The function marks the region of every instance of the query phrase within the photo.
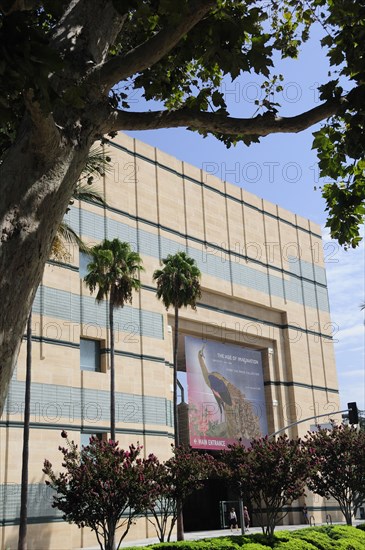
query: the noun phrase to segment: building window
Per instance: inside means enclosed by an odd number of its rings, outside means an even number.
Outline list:
[[[81,370],[96,372],[101,372],[100,340],[95,340],[80,338],[80,366]]]
[[[88,265],[91,261],[91,256],[83,252],[79,251],[79,274],[80,278],[84,278],[86,276],[88,272],[87,267]]]

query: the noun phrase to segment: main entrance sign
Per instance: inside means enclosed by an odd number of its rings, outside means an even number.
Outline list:
[[[252,438],[267,434],[267,424],[262,365],[262,357],[260,352],[235,345],[185,336],[186,367],[188,390],[189,412],[189,435],[190,445],[194,448],[216,450],[221,450],[240,439],[247,445]]]

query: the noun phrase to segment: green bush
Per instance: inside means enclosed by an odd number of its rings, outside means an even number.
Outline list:
[[[299,539],[311,543],[316,549],[321,550],[328,550],[333,548],[333,541],[329,538],[327,534],[323,532],[316,531],[313,529],[308,528],[292,532],[290,536],[294,539]]]
[[[219,550],[240,550],[242,546],[242,537],[223,537],[208,539],[204,539],[193,541],[165,542],[156,544],[148,548],[148,550],[210,550],[214,549]],[[241,539],[241,540],[233,540],[235,539]]]
[[[208,549],[217,550],[238,550],[242,547],[243,537],[239,536],[235,537],[223,537],[212,539],[205,539],[199,542],[205,545],[198,548],[202,550]]]
[[[365,532],[357,529],[353,527],[344,525],[338,525],[334,526],[326,526],[317,529],[320,531],[326,532],[330,538],[334,540],[347,539],[355,540],[363,543],[363,548],[365,548]]]
[[[249,535],[249,542],[264,546],[267,550],[268,547],[271,548],[273,547],[276,537],[276,534],[274,534],[274,538],[270,540],[267,536],[262,533],[257,533]],[[242,545],[245,549],[246,549],[246,546]]]
[[[312,544],[311,543],[297,538],[298,539],[286,541],[280,541],[274,546],[274,550],[317,550],[317,547]]]
[[[321,527],[301,529],[290,533],[286,532],[285,535],[290,537],[290,541],[297,543],[299,549],[299,541],[307,542],[315,548],[319,550],[364,550],[365,546],[365,533],[362,531],[357,531],[355,528],[347,526],[325,526]],[[282,546],[278,546],[278,548],[286,548],[283,545]]]
[[[290,540],[292,535],[292,533],[288,531],[276,531],[274,535],[274,542],[285,542]]]
[[[359,524],[356,526],[358,530],[359,529],[365,531],[365,523],[361,523],[363,524]]]
[[[363,529],[357,529],[353,527],[335,525],[337,526],[326,526],[302,529],[294,531],[277,531],[271,540],[261,533],[257,533],[248,535],[234,535],[209,539],[203,539],[195,541],[185,541],[155,544],[147,547],[132,547],[124,550],[271,550],[365,550],[365,524]]]
[[[347,540],[337,540],[334,547],[337,550],[364,550],[364,543],[353,539],[349,539]]]
[[[327,533],[330,539],[339,543],[333,548],[338,548],[342,550],[356,550],[358,549],[363,550],[365,547],[365,532],[350,526],[346,525],[336,525],[329,527],[319,527],[318,530]]]
[[[244,550],[268,550],[268,547],[269,546],[260,544],[261,543],[247,542],[249,543],[245,543],[241,548]]]

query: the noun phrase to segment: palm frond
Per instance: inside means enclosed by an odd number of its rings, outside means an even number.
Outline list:
[[[86,200],[93,203],[97,203],[105,206],[106,204],[105,200],[100,192],[96,187],[86,184],[78,183],[74,192],[71,199],[80,200]]]
[[[98,189],[87,184],[81,182],[87,176],[89,180],[90,175],[95,174],[101,175],[110,169],[109,163],[111,159],[105,153],[103,147],[95,147],[90,150],[87,161],[82,173],[83,177],[79,181],[73,193],[70,203],[76,200],[86,200],[92,203],[106,205],[104,198]],[[79,247],[80,251],[88,254],[90,250],[89,248],[75,231],[64,221],[60,225],[52,246],[51,254],[58,260],[69,261],[71,256],[67,248],[65,243],[74,244]]]
[[[82,172],[83,176],[99,176],[104,174],[110,172],[111,168],[110,164],[111,160],[109,156],[105,152],[104,148],[101,146],[95,146],[90,149],[85,166]]]
[[[83,278],[92,293],[97,289],[99,289],[96,298],[98,302],[108,296],[110,301],[114,307],[123,307],[125,303],[132,302],[133,290],[139,290],[140,286],[140,282],[138,276],[140,272],[144,270],[140,256],[130,248],[130,244],[126,242],[122,242],[118,239],[109,240],[105,239],[102,243],[95,246],[90,250],[91,261],[88,267],[88,274]]]
[[[71,258],[71,255],[63,239],[61,238],[59,233],[57,233],[54,238],[51,249],[51,256],[56,260],[60,262],[69,262]]]
[[[201,273],[194,259],[189,257],[185,252],[179,252],[173,255],[169,255],[161,261],[164,265],[163,269],[156,270],[153,275],[153,280],[156,280],[157,288],[156,294],[158,299],[161,299],[167,310],[171,306],[180,308],[189,306],[196,310],[196,300],[201,296],[200,283]]]
[[[67,223],[63,221],[60,225],[58,229],[58,236],[66,242],[77,245],[82,253],[90,254],[90,249],[79,236]]]

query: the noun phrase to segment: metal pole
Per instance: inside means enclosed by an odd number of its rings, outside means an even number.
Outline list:
[[[322,417],[329,416],[336,414],[347,412],[350,410],[348,409],[344,409],[346,410],[341,410],[323,414],[319,415],[315,415],[301,420],[294,422],[284,427],[269,435],[268,438],[273,437],[283,431],[294,426],[307,421]]]
[[[239,498],[239,514],[241,526],[241,534],[244,535],[245,533],[245,527],[243,511],[243,502],[242,498]]]

